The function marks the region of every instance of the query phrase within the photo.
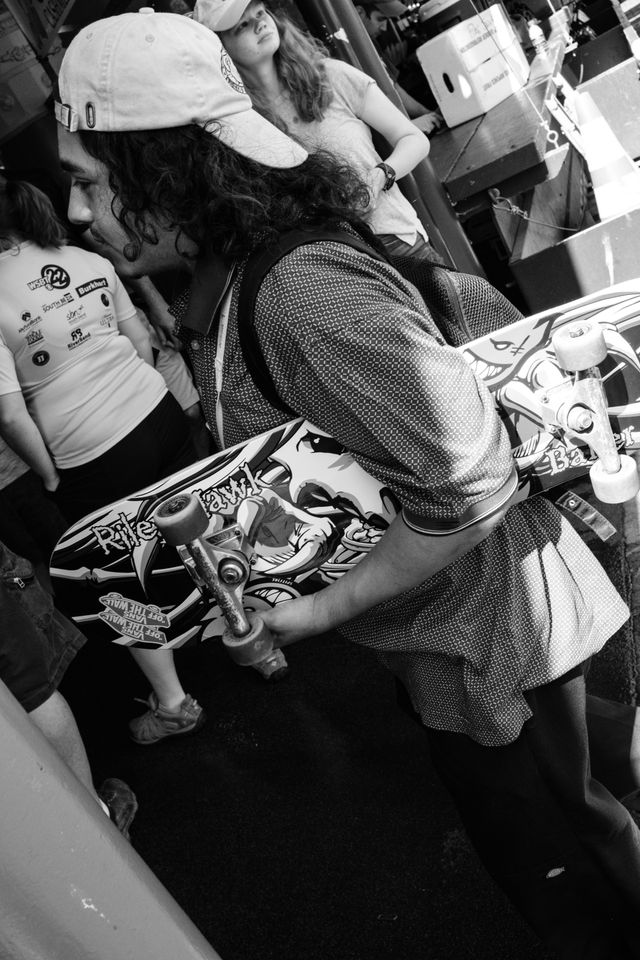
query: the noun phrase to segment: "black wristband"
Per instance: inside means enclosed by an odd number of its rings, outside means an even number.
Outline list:
[[[396,172],[390,165],[384,162],[377,163],[375,167],[381,169],[385,175],[385,182],[382,188],[383,191],[388,191],[394,184],[396,180]]]

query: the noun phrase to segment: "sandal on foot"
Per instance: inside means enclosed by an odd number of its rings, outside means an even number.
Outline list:
[[[181,704],[178,712],[174,713],[162,708],[159,704],[156,694],[152,692],[147,702],[149,709],[142,715],[133,719],[129,724],[130,734],[135,743],[142,745],[150,745],[171,736],[196,732],[204,724],[206,716],[201,706],[188,693]]]

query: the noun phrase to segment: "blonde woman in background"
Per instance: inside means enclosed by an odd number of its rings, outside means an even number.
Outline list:
[[[327,151],[350,163],[365,179],[372,197],[366,221],[392,256],[413,256],[434,261],[438,256],[428,242],[426,231],[413,208],[395,182],[410,173],[429,152],[429,140],[382,92],[371,77],[346,63],[328,57],[324,47],[281,12],[270,11],[261,0],[197,0],[193,18],[216,32],[237,68],[256,110],[303,145],[310,152]],[[373,145],[372,130],[381,135],[391,146],[391,153],[383,159]]]

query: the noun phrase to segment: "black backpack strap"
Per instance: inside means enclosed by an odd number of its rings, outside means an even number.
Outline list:
[[[258,247],[250,255],[246,263],[240,288],[238,306],[238,334],[245,364],[256,387],[270,405],[293,417],[299,416],[280,397],[264,358],[255,324],[255,303],[263,280],[273,266],[294,249],[307,244],[328,241],[346,244],[378,260],[389,262],[387,257],[376,242],[371,243],[366,233],[362,230],[362,236],[355,236],[346,231],[334,230],[320,230],[312,232],[299,229],[284,234],[275,242]]]

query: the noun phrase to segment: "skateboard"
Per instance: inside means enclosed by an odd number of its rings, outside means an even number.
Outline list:
[[[176,649],[191,640],[223,636],[236,662],[253,664],[257,650],[265,661],[264,676],[279,674],[285,666],[259,628],[261,610],[328,585],[374,548],[400,507],[392,493],[364,471],[336,441],[301,418],[214,455],[120,501],[100,509],[71,527],[59,542],[51,558],[51,574],[58,601],[84,631],[122,645]],[[627,282],[569,305],[521,320],[459,348],[476,373],[490,389],[511,440],[519,477],[519,498],[525,499],[590,472],[599,498],[613,502],[632,498],[639,488],[635,461],[624,452],[640,445],[640,283]]]

